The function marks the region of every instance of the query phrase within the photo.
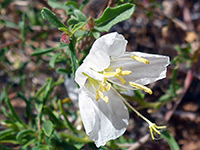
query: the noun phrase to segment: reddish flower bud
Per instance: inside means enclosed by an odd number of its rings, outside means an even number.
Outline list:
[[[61,39],[61,43],[62,42],[66,44],[69,44],[70,42],[69,37],[70,36],[65,33],[62,33]]]

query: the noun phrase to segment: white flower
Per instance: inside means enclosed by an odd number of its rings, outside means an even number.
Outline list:
[[[76,70],[75,81],[80,85],[79,94],[79,106],[82,119],[86,132],[89,136],[95,143],[97,147],[105,145],[107,141],[118,138],[120,136],[124,133],[128,124],[129,115],[126,107],[120,95],[112,86],[112,84],[116,84],[121,87],[128,89],[141,89],[151,94],[152,90],[143,85],[145,85],[166,77],[166,67],[169,63],[169,57],[165,56],[148,54],[144,53],[136,52],[125,52],[127,43],[123,36],[115,32],[115,33],[106,34],[95,41],[88,55],[85,59],[80,67]]]
[[[73,77],[71,77],[65,76],[65,80],[64,85],[67,91],[69,97],[71,101],[75,104],[77,104],[78,100],[78,89]]]

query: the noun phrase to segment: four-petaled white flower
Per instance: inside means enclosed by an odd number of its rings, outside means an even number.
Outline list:
[[[85,59],[80,67],[76,70],[75,80],[80,87],[79,92],[79,106],[82,119],[86,132],[89,136],[95,143],[97,147],[105,145],[107,141],[118,138],[120,136],[124,133],[128,124],[129,114],[120,94],[112,87],[112,84],[115,84],[123,88],[135,90],[136,89],[141,89],[150,94],[152,94],[152,90],[143,85],[151,83],[155,81],[166,77],[166,67],[169,63],[169,57],[165,56],[148,54],[144,53],[136,52],[125,52],[127,43],[123,36],[115,32],[113,33],[107,34],[101,37],[95,41],[88,55]]]

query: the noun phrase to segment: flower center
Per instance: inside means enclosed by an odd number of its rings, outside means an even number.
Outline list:
[[[96,90],[96,99],[98,102],[99,98],[100,98],[107,103],[109,102],[109,98],[102,93],[104,92],[108,92],[110,90],[111,86],[111,84],[107,82],[108,77],[109,78],[116,77],[122,84],[126,85],[127,83],[123,76],[126,76],[132,74],[132,71],[126,70],[123,71],[123,69],[121,66],[118,68],[114,70],[116,71],[114,71],[109,67],[102,72],[100,73],[103,73],[104,77],[102,81],[98,81],[94,79],[88,75],[84,73],[83,74],[88,77],[89,83],[89,84],[93,85],[93,86]],[[152,94],[152,90],[149,88],[140,84],[135,83],[130,81],[131,82],[128,82],[131,87],[142,90],[150,94]],[[134,60],[147,64],[149,64],[149,61],[147,59],[134,55],[129,56]],[[112,80],[108,80],[111,81],[112,83]],[[96,88],[97,87],[99,88]]]
[[[99,87],[96,91],[96,100],[99,100],[99,98],[103,98],[101,99],[104,100],[107,104],[109,101],[109,100],[108,96],[104,96],[102,92],[103,91],[104,92],[108,92],[106,91],[110,90],[111,84],[106,82],[107,80],[107,78],[104,78],[102,82],[100,83]],[[107,83],[107,87],[106,85]]]
[[[121,67],[117,68],[115,72],[112,72],[112,69],[108,67],[105,71],[109,71],[110,72],[105,72],[103,73],[105,77],[115,77],[119,79],[121,83],[126,84],[126,82],[124,78],[122,76],[130,75],[132,72],[130,71],[122,71],[123,68],[120,66]]]

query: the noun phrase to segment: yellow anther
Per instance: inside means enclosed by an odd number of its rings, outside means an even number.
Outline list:
[[[115,72],[104,72],[104,76],[109,77],[115,77],[119,79],[120,81],[121,82],[123,83],[121,84],[126,84],[126,82],[124,78],[122,76],[130,75],[132,72],[128,70],[122,71],[123,68],[120,66],[121,67],[117,68]],[[112,71],[112,69],[108,68],[107,67],[106,71]]]
[[[131,71],[122,71],[121,74],[122,76],[129,75],[133,72]]]
[[[116,69],[116,73],[119,74],[121,74],[122,70],[122,69],[121,65],[120,67]]]
[[[152,94],[152,90],[151,89],[147,87],[136,83],[130,82],[129,83],[130,85],[135,88],[143,90],[151,95]]]
[[[69,102],[71,102],[71,99],[68,97],[64,99],[60,102],[63,104]]]
[[[106,89],[107,91],[110,90],[111,86],[110,82],[109,84],[108,82]]]
[[[147,59],[134,55],[129,56],[134,60],[147,64],[149,64],[149,61]]]
[[[114,71],[109,67],[104,70],[108,72],[109,70],[109,72]]]
[[[96,93],[96,99],[98,102],[99,98],[100,98],[106,102],[107,104],[109,101],[108,96],[104,96],[102,92],[99,90],[97,90]]]
[[[122,84],[126,84],[126,81],[124,80],[125,79],[120,76],[114,76],[119,79]]]

